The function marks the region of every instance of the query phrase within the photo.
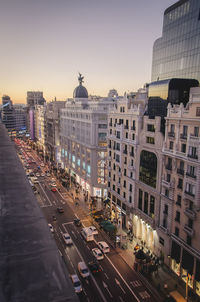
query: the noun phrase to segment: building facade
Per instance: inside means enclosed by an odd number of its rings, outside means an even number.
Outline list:
[[[161,194],[160,227],[159,233],[160,237],[160,247],[163,251],[165,255],[165,261],[177,275],[186,282],[187,274],[189,278],[188,282],[189,286],[195,290],[198,295],[200,295],[200,244],[198,231],[200,227],[200,134],[200,88],[191,88],[190,99],[186,107],[182,105],[168,105],[168,113],[166,119],[166,130],[165,141],[163,147],[163,172]]]
[[[107,196],[106,181],[106,170],[107,148],[107,121],[108,113],[113,107],[115,102],[114,98],[107,98],[89,97],[86,88],[82,86],[83,78],[80,74],[79,79],[80,84],[74,91],[74,99],[68,99],[65,105],[65,108],[60,110],[60,122],[61,150],[60,161],[63,169],[65,169],[69,174],[75,178],[76,182],[80,184],[84,190],[88,191],[89,196],[96,197],[100,200]]]
[[[45,156],[46,152],[46,126],[45,119],[46,105],[36,105],[34,111],[34,119],[35,135],[35,139],[37,148],[41,155]]]
[[[60,148],[60,124],[59,126],[60,117],[59,119],[60,113],[60,109],[64,108],[66,102],[62,101],[55,101],[57,100],[50,102],[46,104],[45,120],[46,128],[45,126],[46,132],[46,142],[45,140],[46,148],[46,155],[51,162],[55,162],[58,160],[58,156]]]
[[[153,49],[152,72],[152,81],[161,80],[165,80],[171,78],[184,78],[197,79],[200,83],[200,38],[199,40],[200,32],[200,4],[199,0],[180,0],[165,10],[164,15],[162,37],[155,41]]]
[[[11,100],[9,96],[5,95],[2,98],[2,105],[1,118],[2,122],[5,126],[9,132],[15,131],[16,129],[16,124],[15,119],[14,108]]]

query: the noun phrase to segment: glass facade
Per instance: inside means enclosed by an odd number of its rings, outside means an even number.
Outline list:
[[[200,83],[200,8],[200,4],[199,0],[183,0],[176,3],[167,9],[164,14],[163,29],[162,37],[155,41],[153,49],[152,72],[152,81],[154,81],[172,78],[186,78],[197,79]]]
[[[144,150],[143,150],[140,155],[140,161],[139,176],[139,180],[148,185],[154,188],[156,188],[157,172],[157,158],[155,154],[151,152]]]

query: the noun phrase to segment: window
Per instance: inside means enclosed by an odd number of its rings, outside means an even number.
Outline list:
[[[142,203],[143,197],[143,193],[141,189],[139,189],[138,203],[138,207],[141,211],[142,209]]]
[[[199,136],[199,127],[194,127],[194,136],[197,137]]]
[[[177,200],[176,204],[181,207],[181,202],[182,198],[181,195],[177,195]]]
[[[174,133],[175,129],[175,125],[173,124],[171,124],[170,127],[170,132],[173,133]]]
[[[168,215],[168,205],[166,204],[164,205],[164,209],[163,213],[167,215]]]
[[[132,184],[130,184],[129,187],[129,192],[132,192]]]
[[[178,238],[179,236],[179,228],[175,227],[175,234]]]
[[[155,128],[153,124],[148,124],[147,127],[147,131],[154,132],[155,132]]]
[[[120,138],[120,132],[118,130],[116,136],[119,140]]]
[[[192,246],[192,238],[188,235],[187,234],[186,243],[190,246]]]
[[[132,203],[132,196],[129,196],[129,203]]]
[[[187,175],[192,177],[195,178],[196,178],[196,170],[194,166],[187,166],[187,174],[186,172]]]
[[[133,178],[133,172],[130,172],[130,178]]]
[[[187,136],[188,126],[185,126],[184,124],[183,129],[183,136]]]
[[[178,186],[176,186],[180,189],[184,188],[183,187],[183,179],[179,178],[178,181]]]
[[[151,218],[154,214],[155,208],[154,210],[155,206],[155,197],[151,195],[150,198],[150,212]]]
[[[175,221],[180,223],[180,212],[178,211],[176,211],[176,214]]]
[[[115,185],[113,185],[113,191],[115,191]]]
[[[186,144],[181,144],[181,152],[186,153]]]
[[[126,198],[126,194],[127,193],[123,192],[123,198]]]
[[[133,132],[132,136],[132,140],[135,140],[135,134]]]
[[[120,196],[120,188],[117,188],[117,192]]]
[[[167,182],[170,182],[171,178],[171,175],[169,174],[167,174]]]
[[[192,196],[195,196],[195,186],[189,183],[186,183],[186,188],[185,193],[186,193]]]
[[[193,226],[193,220],[189,218],[188,221],[188,228],[189,226],[192,230]]]
[[[110,187],[110,182],[108,182],[108,187]]]
[[[192,146],[189,146],[189,150],[188,157],[195,158],[193,159],[198,159],[197,152],[197,148]]]
[[[126,132],[126,139],[128,139],[128,132]]]
[[[168,197],[169,197],[169,190],[167,189],[165,189],[165,196]]]
[[[123,185],[125,189],[126,187],[126,180],[124,180],[124,185]]]
[[[155,140],[154,137],[146,137],[146,143],[153,144],[155,144]]]
[[[148,214],[148,194],[146,191],[144,194],[144,213]]]
[[[159,237],[159,243],[164,246],[164,239],[161,237]]]
[[[113,181],[117,180],[116,179],[115,174],[113,174]]]
[[[124,176],[126,176],[126,172],[127,172],[125,168],[124,170]]]
[[[125,157],[124,160],[124,164],[127,164],[127,157]]]
[[[196,110],[196,116],[200,116],[200,107],[197,107]]]
[[[173,150],[173,142],[171,140],[169,143],[169,149],[172,150]]]
[[[98,128],[103,129],[107,129],[107,124],[98,124]]]

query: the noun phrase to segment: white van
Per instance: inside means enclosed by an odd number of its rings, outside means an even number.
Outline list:
[[[86,227],[82,229],[81,232],[82,237],[87,241],[93,241],[94,240],[94,236],[92,231],[87,227]]]

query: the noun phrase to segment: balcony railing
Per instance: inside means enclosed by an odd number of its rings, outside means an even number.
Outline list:
[[[195,154],[188,154],[188,156],[189,158],[198,159],[198,156]]]
[[[167,164],[165,167],[167,170],[172,170],[172,165]]]
[[[127,154],[127,150],[124,150],[123,153],[126,154]]]
[[[182,133],[181,135],[180,133],[180,138],[186,140],[187,138],[187,134]]]
[[[184,175],[184,169],[182,169],[178,168],[177,171],[178,174]]]
[[[130,152],[130,156],[134,157],[134,152]]]
[[[187,191],[185,189],[185,194],[192,196],[190,197],[195,197],[195,194],[191,193],[193,192]]]
[[[124,129],[128,130],[129,128],[127,124],[126,126],[125,124]]]
[[[171,137],[175,137],[175,133],[173,132],[168,132],[168,136]]]
[[[131,130],[135,130],[136,129],[134,125],[133,127],[132,125]]]
[[[196,179],[196,175],[192,174],[188,172],[186,172],[186,176]]]
[[[186,208],[184,212],[186,216],[187,216],[192,219],[195,219],[196,215],[196,213],[192,210],[188,208]]]
[[[187,225],[185,225],[184,228],[184,230],[188,235],[193,236],[194,232],[194,230],[190,227]]]

